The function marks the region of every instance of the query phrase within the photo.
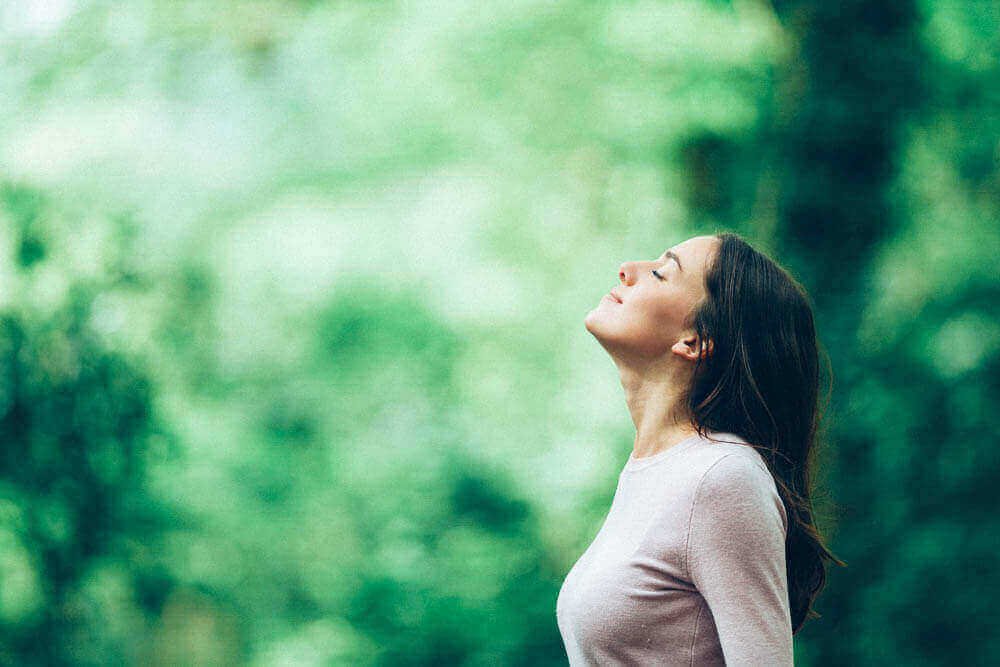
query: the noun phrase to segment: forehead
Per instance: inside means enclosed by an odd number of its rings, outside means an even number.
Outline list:
[[[685,271],[700,274],[704,272],[711,257],[718,243],[718,239],[713,236],[700,236],[690,238],[670,248],[680,257]]]

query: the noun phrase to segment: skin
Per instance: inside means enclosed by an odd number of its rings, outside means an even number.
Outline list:
[[[680,398],[691,379],[698,356],[712,354],[711,341],[701,341],[694,329],[684,327],[684,320],[707,294],[704,277],[714,258],[719,242],[714,236],[697,236],[669,248],[680,258],[681,271],[674,259],[665,259],[666,252],[654,261],[627,261],[620,266],[619,283],[612,291],[623,299],[621,304],[608,295],[585,318],[585,327],[607,351],[618,368],[629,411],[636,430],[633,457],[644,458],[666,450],[694,433],[688,413]],[[661,281],[651,272],[655,269],[665,280]]]

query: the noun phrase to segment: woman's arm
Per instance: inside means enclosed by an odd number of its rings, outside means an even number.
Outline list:
[[[769,472],[760,464],[740,454],[727,454],[713,464],[702,477],[692,503],[688,532],[687,563],[690,578],[707,603],[714,619],[727,665],[745,665],[779,667],[793,664],[792,633],[789,606],[785,555],[786,513]]]

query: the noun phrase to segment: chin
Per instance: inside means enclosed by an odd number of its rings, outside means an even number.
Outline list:
[[[589,312],[584,319],[584,326],[589,332],[593,334],[595,333],[595,329],[598,325],[600,318],[597,307]]]
[[[606,323],[602,322],[602,317],[598,309],[591,310],[584,319],[584,325],[587,331],[599,340],[607,336],[606,327]]]

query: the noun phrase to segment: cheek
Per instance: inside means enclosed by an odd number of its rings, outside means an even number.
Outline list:
[[[655,338],[662,343],[673,344],[683,333],[686,319],[690,311],[690,301],[684,294],[675,294],[658,301],[654,308],[648,311],[652,327],[655,328]]]
[[[677,294],[670,294],[657,299],[648,310],[651,316],[661,323],[667,325],[678,324],[683,320],[688,308],[687,300],[683,295]]]
[[[675,297],[671,296],[657,295],[657,298],[637,299],[628,305],[633,306],[628,317],[642,330],[645,335],[657,338],[668,337],[674,333],[676,323],[683,315],[681,302]]]

